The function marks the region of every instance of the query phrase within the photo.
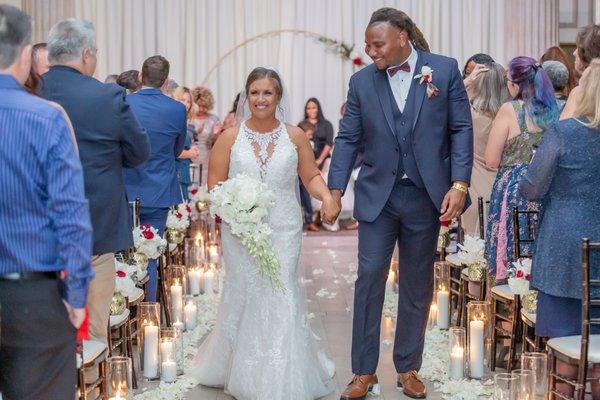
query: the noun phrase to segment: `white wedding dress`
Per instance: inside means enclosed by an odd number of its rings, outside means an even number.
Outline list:
[[[197,378],[202,385],[224,388],[225,392],[239,400],[312,400],[329,394],[335,388],[332,380],[334,365],[322,352],[317,351],[313,334],[308,323],[303,297],[300,292],[297,273],[302,237],[302,223],[301,210],[296,194],[298,158],[296,147],[291,141],[283,123],[272,133],[253,133],[243,122],[230,154],[229,178],[243,173],[264,181],[275,194],[275,202],[268,217],[268,222],[272,229],[271,241],[278,256],[284,291],[274,290],[265,278],[258,274],[256,262],[237,237],[233,236],[225,223],[222,229],[222,242],[226,273],[216,325],[205,341],[201,344],[190,374]]]

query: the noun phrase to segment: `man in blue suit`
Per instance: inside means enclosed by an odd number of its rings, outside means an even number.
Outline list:
[[[89,201],[94,243],[92,263],[96,274],[90,285],[88,300],[90,335],[96,340],[107,343],[107,328],[115,283],[115,268],[114,253],[133,246],[128,203],[123,180],[123,167],[136,167],[150,156],[148,138],[125,100],[125,91],[116,84],[104,84],[93,78],[97,60],[93,25],[88,21],[70,19],[57,23],[49,33],[48,50],[51,69],[43,75],[42,96],[62,105],[73,124],[84,174],[85,194]]]
[[[138,167],[125,170],[125,181],[128,195],[130,199],[140,198],[141,202],[140,217],[142,224],[149,224],[156,228],[162,236],[164,231],[169,207],[182,203],[182,196],[178,181],[175,161],[183,150],[186,134],[186,111],[183,104],[164,95],[161,89],[167,81],[170,65],[164,57],[156,55],[146,59],[143,65],[141,73],[142,89],[128,96],[128,100],[134,113],[147,132],[150,140],[151,153],[148,161]],[[148,301],[156,301],[157,277],[156,260],[151,260],[148,269],[150,279],[149,286]]]
[[[398,377],[397,384],[408,397],[426,398],[426,390],[417,373],[421,365],[425,331],[433,287],[433,265],[440,223],[459,216],[465,207],[472,165],[473,149],[472,125],[469,103],[456,60],[431,53],[420,31],[405,13],[391,8],[383,8],[374,13],[366,30],[366,52],[375,62],[350,78],[346,112],[340,126],[330,167],[328,182],[333,194],[339,201],[346,187],[359,148],[364,140],[364,162],[355,186],[355,217],[359,222],[359,267],[355,290],[352,348],[352,368],[354,377],[340,399],[362,399],[377,383],[376,370],[378,362],[381,319],[386,280],[394,247],[397,243],[399,250],[399,301],[393,358]]]

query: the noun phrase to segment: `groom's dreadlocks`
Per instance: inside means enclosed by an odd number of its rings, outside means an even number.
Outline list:
[[[429,46],[422,33],[409,16],[405,13],[397,9],[386,7],[378,10],[373,13],[368,26],[381,22],[387,22],[399,29],[405,31],[408,35],[409,38],[415,47],[422,51],[430,52]]]

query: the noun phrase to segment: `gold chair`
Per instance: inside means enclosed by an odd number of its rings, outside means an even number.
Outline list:
[[[581,335],[553,338],[548,340],[547,345],[550,356],[550,391],[554,398],[564,399],[583,400],[586,393],[586,383],[594,380],[598,382],[598,378],[591,379],[587,378],[589,364],[600,364],[600,334],[590,334],[590,326],[600,326],[600,318],[590,318],[590,307],[600,307],[600,299],[590,299],[591,288],[600,288],[600,279],[590,279],[590,252],[600,250],[600,242],[592,243],[587,239],[582,239],[582,322]],[[557,373],[556,360],[578,366],[578,374],[576,380],[565,377]],[[574,390],[573,396],[569,396],[556,390],[554,386],[557,381],[571,386]]]

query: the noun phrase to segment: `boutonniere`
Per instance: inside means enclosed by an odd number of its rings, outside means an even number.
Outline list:
[[[433,71],[430,67],[426,66],[422,66],[421,73],[415,76],[414,79],[420,79],[419,83],[427,85],[426,87],[428,100],[436,96],[439,94],[439,90],[432,82],[432,75]]]

